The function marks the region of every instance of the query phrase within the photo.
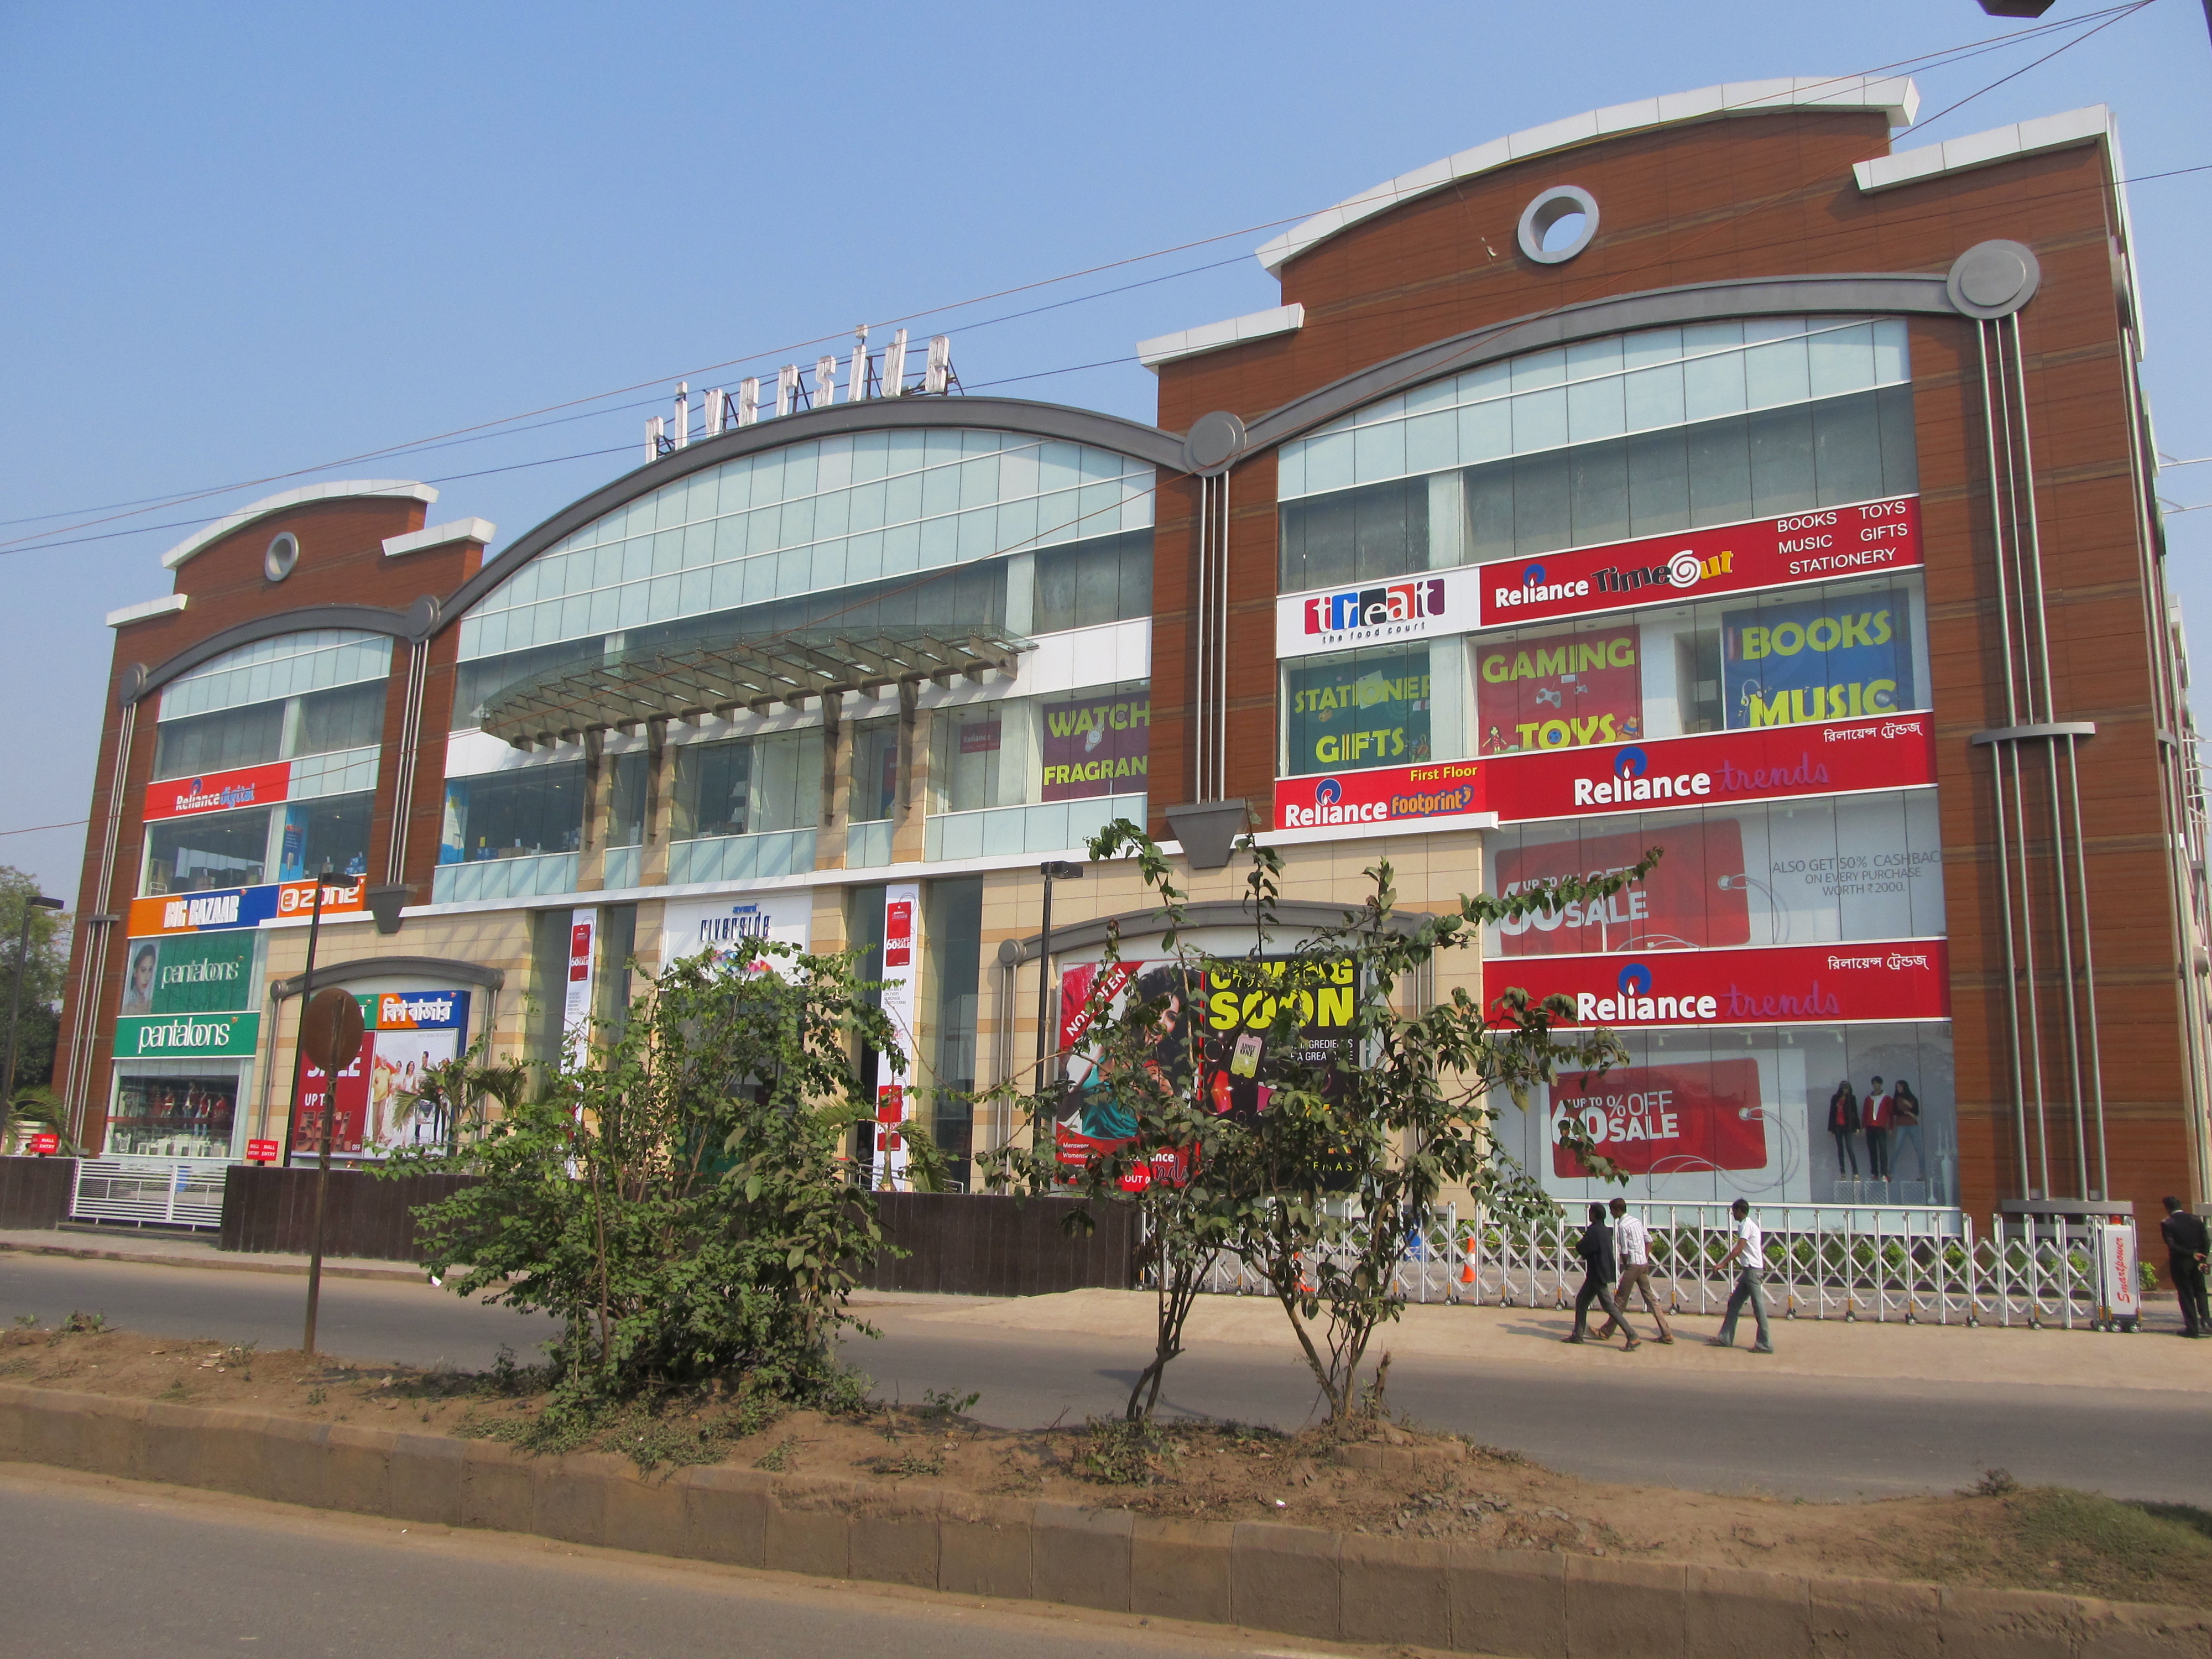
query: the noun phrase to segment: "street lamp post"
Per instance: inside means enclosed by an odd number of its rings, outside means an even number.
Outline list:
[[[59,911],[65,908],[64,900],[34,895],[26,897],[19,937],[17,961],[13,980],[4,1068],[0,1068],[0,1122],[4,1122],[12,1113],[17,1054],[21,999],[27,957],[29,935],[35,910]]]
[[[1036,1032],[1036,1091],[1041,1096],[1044,1091],[1049,1017],[1049,1002],[1053,894],[1054,881],[1081,878],[1084,872],[1082,865],[1063,860],[1050,860],[1040,865],[1040,872],[1043,879],[1042,926],[1040,937]]]

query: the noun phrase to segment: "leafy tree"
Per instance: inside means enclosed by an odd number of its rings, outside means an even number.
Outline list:
[[[883,1244],[871,1196],[850,1184],[841,1140],[866,1106],[850,1056],[857,1043],[894,1051],[894,1033],[854,975],[854,953],[819,957],[750,939],[725,961],[694,957],[669,967],[638,996],[620,1038],[596,1051],[581,1044],[538,1098],[516,1101],[455,1152],[394,1158],[392,1170],[469,1169],[483,1179],[417,1214],[431,1268],[458,1293],[558,1316],[553,1410],[589,1417],[610,1402],[714,1383],[797,1401],[818,1397],[836,1382],[835,1338],[860,1267]]]
[[[1183,1326],[1215,1259],[1225,1251],[1266,1283],[1284,1309],[1335,1422],[1356,1411],[1360,1370],[1376,1331],[1403,1309],[1395,1273],[1449,1192],[1466,1192],[1490,1220],[1510,1224],[1556,1216],[1557,1208],[1492,1134],[1495,1091],[1521,1101],[1563,1071],[1601,1072],[1624,1054],[1608,1032],[1559,1034],[1553,1021],[1572,1012],[1562,998],[1540,1003],[1510,989],[1486,1007],[1463,990],[1419,1013],[1400,1013],[1393,1000],[1443,952],[1479,948],[1482,925],[1607,896],[1648,871],[1656,858],[1604,878],[1548,883],[1507,899],[1464,896],[1449,915],[1400,919],[1389,863],[1373,866],[1367,903],[1287,949],[1270,950],[1282,866],[1278,854],[1245,841],[1255,946],[1242,958],[1192,950],[1179,942],[1185,895],[1171,884],[1167,860],[1136,825],[1119,820],[1091,842],[1093,859],[1133,854],[1170,923],[1163,946],[1176,963],[1164,991],[1116,1004],[1116,975],[1102,970],[1082,1015],[1091,1067],[1085,1088],[1104,1092],[1132,1134],[1073,1167],[1061,1161],[1055,1128],[1065,1105],[1060,1091],[1038,1083],[1018,1102],[1033,1127],[1029,1146],[999,1154],[994,1183],[1025,1191],[1073,1190],[1091,1202],[1130,1202],[1142,1212],[1145,1259],[1158,1305],[1154,1355],[1131,1392],[1126,1417],[1137,1423],[1154,1408],[1166,1365],[1182,1351]],[[1208,1072],[1201,1009],[1225,994],[1261,1012],[1269,1091],[1262,1110],[1243,1116],[1225,1113],[1190,1084]],[[1313,1062],[1303,1041],[1316,999],[1327,992],[1343,1012],[1337,1064]],[[1594,1174],[1614,1174],[1577,1124],[1563,1124],[1560,1138]],[[1107,966],[1120,963],[1119,939],[1109,939]]]
[[[69,935],[67,918],[59,912],[33,908],[18,1030],[15,1085],[18,1091],[51,1083],[59,1030],[59,1006],[64,992]],[[5,1018],[5,999],[11,994],[17,962],[17,950],[27,902],[41,890],[35,878],[13,866],[0,865],[0,1019]],[[5,1030],[0,1030],[0,1046],[6,1042]]]

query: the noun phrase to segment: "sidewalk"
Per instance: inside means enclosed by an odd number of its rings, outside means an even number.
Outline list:
[[[2061,1329],[1774,1319],[1772,1357],[1751,1354],[1754,1334],[1748,1317],[1740,1323],[1735,1351],[1706,1346],[1719,1326],[1717,1316],[1669,1316],[1677,1340],[1669,1346],[1655,1342],[1650,1317],[1638,1310],[1632,1324],[1644,1345],[1632,1355],[1613,1342],[1573,1346],[1560,1340],[1572,1328],[1571,1310],[1415,1304],[1397,1323],[1378,1330],[1370,1352],[1440,1357],[1542,1373],[1601,1371],[1627,1382],[1642,1368],[1673,1375],[1773,1375],[1890,1382],[2037,1385],[2203,1393],[2212,1382],[2212,1344],[2186,1343],[2172,1332],[2126,1334]],[[1086,1290],[954,1307],[900,1307],[894,1316],[902,1325],[995,1328],[1031,1334],[1064,1332],[1150,1345],[1156,1307],[1151,1293]],[[1186,1333],[1188,1343],[1297,1349],[1284,1314],[1269,1298],[1208,1296],[1199,1298]]]
[[[0,1231],[0,1251],[93,1261],[122,1261],[138,1265],[306,1276],[311,1262],[306,1255],[245,1254],[220,1251],[210,1240],[135,1233],[121,1229],[100,1231],[40,1229]],[[325,1256],[323,1267],[324,1276],[416,1284],[428,1283],[423,1269],[413,1264]]]

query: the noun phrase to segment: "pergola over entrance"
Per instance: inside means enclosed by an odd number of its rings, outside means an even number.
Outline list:
[[[482,729],[523,750],[578,741],[591,732],[637,728],[656,721],[695,722],[744,709],[763,714],[779,702],[797,708],[807,700],[855,691],[879,696],[896,686],[908,704],[924,682],[947,687],[957,677],[981,682],[992,672],[1012,678],[1021,653],[1034,648],[1033,642],[998,630],[933,627],[861,631],[803,629],[723,643],[640,653],[511,688],[487,705]]]

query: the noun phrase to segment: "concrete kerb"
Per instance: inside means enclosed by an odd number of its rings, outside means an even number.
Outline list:
[[[1160,1521],[1103,1509],[711,1466],[644,1478],[625,1459],[593,1454],[533,1459],[495,1443],[0,1383],[0,1457],[329,1509],[527,1534],[653,1554],[1018,1600],[1030,1599],[1354,1643],[1396,1644],[1535,1659],[2212,1659],[2212,1611],[2116,1603],[2040,1592],[1949,1588],[1524,1552],[1269,1524]]]

